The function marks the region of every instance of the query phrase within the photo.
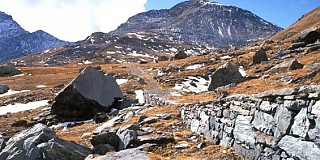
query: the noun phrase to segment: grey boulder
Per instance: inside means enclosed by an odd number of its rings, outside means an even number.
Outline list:
[[[8,92],[9,88],[8,85],[2,84],[0,84],[0,94],[2,94]]]
[[[174,56],[174,59],[184,59],[188,57],[188,55],[182,50],[178,51]]]
[[[216,88],[228,85],[232,83],[239,83],[243,81],[244,79],[238,69],[233,63],[229,62],[227,62],[227,63],[219,67],[211,76],[211,80],[210,84],[208,88],[209,91],[214,91]]]
[[[266,53],[264,48],[261,48],[261,49],[257,51],[253,57],[252,62],[254,64],[259,64],[264,61],[268,61],[268,57]]]
[[[290,71],[294,70],[301,69],[305,66],[304,65],[300,63],[300,62],[295,59],[291,60],[285,61],[273,67],[268,71],[266,72],[270,74],[271,73],[278,73]]]
[[[64,160],[79,159],[83,159],[92,152],[91,150],[85,147],[72,142],[65,141],[57,137],[54,132],[45,125],[41,124],[36,124],[31,128],[23,131],[10,138],[6,144],[6,147],[1,151],[0,155],[0,159],[26,159],[30,160],[39,159],[60,159]]]
[[[3,65],[5,66],[0,66],[0,77],[8,76],[12,76],[17,75],[22,73],[21,71],[17,69],[14,65]]]
[[[88,67],[83,70],[78,77],[77,77],[61,92],[56,96],[54,102],[52,106],[52,113],[66,120],[85,120],[93,118],[97,112],[109,110],[113,103],[118,100],[124,98],[121,90],[112,75],[105,75],[91,67]]]

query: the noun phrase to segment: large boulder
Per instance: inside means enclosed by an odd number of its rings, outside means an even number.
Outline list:
[[[21,71],[17,69],[14,65],[3,65],[5,66],[0,66],[0,77],[8,76],[12,76],[17,75],[22,73]]]
[[[209,91],[212,91],[219,87],[228,85],[232,83],[238,83],[243,81],[244,79],[238,69],[233,63],[229,62],[227,62],[227,63],[223,65],[216,70],[211,77],[211,81],[210,84],[208,88]]]
[[[302,42],[304,42],[306,44],[314,43],[318,40],[320,39],[320,27],[309,31],[302,34],[298,37],[297,41]]]
[[[261,49],[257,51],[253,57],[252,62],[254,64],[259,64],[264,61],[268,61],[268,57],[266,53],[264,48],[261,48]]]
[[[64,90],[57,95],[52,106],[52,113],[65,120],[85,120],[93,118],[97,112],[104,111],[108,111],[114,103],[116,101],[123,98],[121,90],[112,75],[105,75],[91,67],[88,67],[81,72],[79,76],[74,79]]]
[[[90,149],[72,142],[65,141],[57,137],[55,133],[45,125],[41,124],[36,124],[31,128],[23,131],[14,136],[6,143],[6,147],[1,151],[0,155],[0,159],[4,160],[7,159],[26,159],[30,160],[41,159],[59,159],[64,160],[79,159],[83,159],[92,152]]]
[[[2,84],[0,84],[0,94],[2,94],[8,92],[9,88],[8,85]]]

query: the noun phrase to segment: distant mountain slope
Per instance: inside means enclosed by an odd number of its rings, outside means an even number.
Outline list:
[[[276,40],[284,40],[291,41],[295,39],[303,32],[308,30],[313,29],[317,27],[320,27],[320,7],[317,7],[317,8],[304,15],[297,21],[286,29],[276,34],[269,39]]]
[[[192,0],[180,3],[170,9],[156,10],[152,10],[147,12],[141,13],[129,18],[127,22],[121,25],[114,31],[110,33],[109,37],[116,36],[120,37],[123,35],[134,32],[150,32],[156,34],[158,38],[165,40],[178,42],[180,43],[204,45],[213,46],[217,48],[229,48],[231,44],[237,46],[245,44],[251,40],[268,37],[275,33],[279,32],[281,28],[273,24],[262,19],[249,11],[233,6],[224,5],[219,3],[213,2],[206,0]]]
[[[41,51],[50,48],[70,44],[69,42],[62,41],[45,32],[40,30],[35,32],[31,33],[23,29],[17,22],[13,20],[11,16],[3,12],[0,12],[0,62],[10,59],[18,57],[24,55]]]

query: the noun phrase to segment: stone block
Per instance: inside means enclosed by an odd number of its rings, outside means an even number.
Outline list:
[[[314,143],[313,142],[303,141],[299,138],[297,138],[290,136],[287,135],[280,140],[278,144],[281,149],[282,149],[288,153],[290,157],[296,157],[300,159],[309,160],[314,160],[319,159],[320,155],[320,150],[318,146]]]
[[[272,116],[273,115],[270,115],[266,113],[260,111],[256,111],[254,115],[254,117],[252,123],[253,127],[260,131],[265,133],[269,135],[272,135],[272,129],[274,125],[274,120]]]
[[[298,114],[294,117],[294,121],[290,131],[291,134],[302,137],[306,137],[308,131],[310,126],[310,124],[309,120],[307,116],[307,108],[302,108]]]
[[[254,146],[255,142],[254,133],[252,129],[251,122],[252,117],[250,116],[248,116],[238,115],[235,124],[234,135],[235,139],[241,142],[243,142],[250,145],[250,146]]]

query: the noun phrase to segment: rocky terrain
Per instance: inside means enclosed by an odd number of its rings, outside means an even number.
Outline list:
[[[143,61],[136,59],[135,63],[104,63],[97,61],[90,61],[54,66],[50,66],[40,63],[36,66],[15,66],[11,64],[0,67],[0,101],[0,159],[171,159],[317,159],[319,155],[319,141],[320,61],[319,7],[304,16],[288,28],[256,44],[228,51],[213,51],[207,54],[191,55],[181,51],[162,61]],[[97,38],[105,34],[94,34]],[[132,58],[121,55],[121,59]],[[100,54],[107,54],[102,49]]]
[[[23,56],[32,53],[43,51],[50,48],[71,44],[71,43],[60,40],[49,34],[41,30],[31,33],[25,30],[15,21],[14,21],[12,17],[3,12],[0,12],[0,62],[6,61],[6,60]]]

